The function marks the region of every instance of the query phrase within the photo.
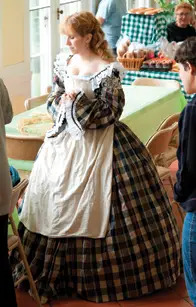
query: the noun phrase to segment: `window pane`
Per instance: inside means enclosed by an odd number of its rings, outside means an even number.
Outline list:
[[[39,96],[40,94],[40,57],[38,56],[39,57],[31,58],[31,71],[32,75],[31,82],[31,97]]]
[[[51,73],[50,52],[51,48],[50,33],[50,8],[43,8],[41,9],[37,9],[30,12],[30,53],[31,61],[32,83],[32,96],[44,94],[48,85],[51,84]]]
[[[42,6],[41,7],[45,6],[49,6],[50,4],[50,0],[29,0],[29,8],[32,9],[36,7]]]
[[[60,15],[60,22],[62,22],[62,21],[65,17],[70,15],[76,12],[82,11],[81,10],[81,1],[76,1],[78,2],[67,3],[67,4],[60,5],[60,10],[63,10],[63,14]],[[69,52],[69,50],[65,45],[65,37],[66,36],[62,35],[60,37],[60,49],[66,51],[64,52]],[[67,0],[65,0],[62,0],[59,2],[63,3]],[[70,2],[70,0],[68,1],[68,0],[66,1],[68,2]]]
[[[39,10],[35,10],[35,11],[30,12],[30,54],[33,55],[40,52],[40,12]]]
[[[74,2],[72,1],[77,1],[77,0],[60,0],[60,4],[64,4]],[[80,2],[80,0],[78,0],[78,2]]]

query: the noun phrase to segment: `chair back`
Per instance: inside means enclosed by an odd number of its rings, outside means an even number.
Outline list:
[[[13,187],[12,191],[11,202],[10,207],[9,214],[10,216],[13,212],[15,207],[16,206],[19,199],[23,194],[28,184],[28,179],[24,179],[22,180],[14,187]]]
[[[178,81],[174,80],[154,79],[156,78],[137,78],[132,84],[132,85],[149,86],[158,86],[171,88],[180,89],[180,83]]]
[[[180,113],[176,113],[168,117],[164,120],[163,121],[160,126],[159,126],[157,130],[159,130],[164,129],[169,127],[173,124],[176,123],[178,124],[179,118],[180,117]],[[176,129],[173,130],[172,141],[171,139],[170,145],[177,148],[179,144],[179,133],[178,126],[179,125],[176,125]]]
[[[38,106],[45,103],[47,101],[49,93],[48,95],[48,93],[40,96],[39,96],[31,98],[26,99],[24,103],[25,109],[25,110],[29,110]]]
[[[176,113],[171,115],[170,116],[163,120],[161,124],[160,125],[157,130],[165,129],[166,128],[170,127],[173,123],[177,122],[178,123],[180,115],[180,113]]]
[[[167,151],[170,141],[172,137],[173,133],[177,126],[177,123],[174,123],[173,125],[165,129],[160,130],[156,132],[155,133],[148,141],[146,144],[146,146],[148,150],[151,154],[154,157],[163,153]]]

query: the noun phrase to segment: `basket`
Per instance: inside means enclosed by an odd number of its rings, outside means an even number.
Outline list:
[[[125,68],[128,70],[140,70],[141,67],[144,60],[144,58],[118,58],[118,60],[124,67]]]

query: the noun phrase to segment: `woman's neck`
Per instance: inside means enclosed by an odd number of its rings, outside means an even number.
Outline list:
[[[182,28],[187,28],[188,26],[188,24],[184,26],[180,25],[181,24],[176,23],[177,27]]]
[[[89,50],[86,51],[82,53],[78,54],[78,57],[83,61],[91,61],[99,56],[97,55],[89,49]]]

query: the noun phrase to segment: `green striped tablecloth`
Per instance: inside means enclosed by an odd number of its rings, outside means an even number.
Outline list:
[[[125,35],[127,35],[129,38],[131,42],[139,42],[145,45],[148,45],[156,42],[162,37],[167,37],[167,30],[166,32],[168,22],[168,18],[167,14],[163,13],[161,13],[153,15],[142,15],[130,14],[128,13],[122,17],[121,32],[121,37]]]
[[[138,78],[153,78],[160,79],[175,80],[179,82],[181,86],[181,90],[185,97],[187,101],[190,101],[192,99],[193,95],[188,95],[185,91],[181,80],[179,76],[179,73],[170,71],[169,72],[151,71],[145,71],[139,70],[141,71],[127,71],[127,72],[122,82],[123,85],[131,85],[134,80]]]

